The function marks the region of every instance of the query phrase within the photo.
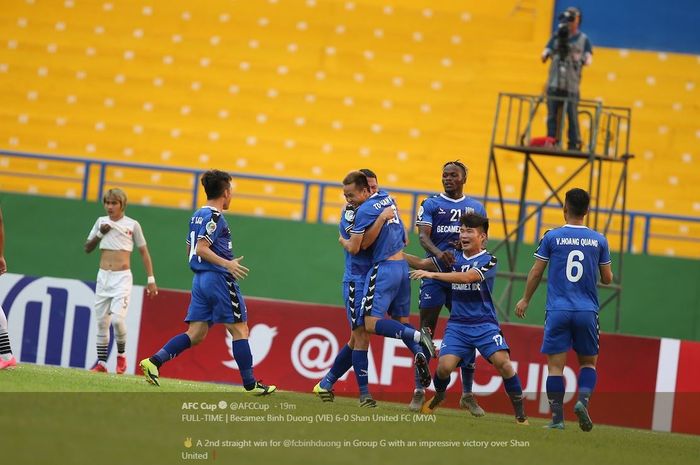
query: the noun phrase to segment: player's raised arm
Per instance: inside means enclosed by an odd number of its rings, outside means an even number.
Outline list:
[[[100,224],[100,220],[98,219],[91,230],[86,241],[84,245],[84,249],[87,254],[91,253],[98,245],[103,237],[112,229],[110,224],[106,223]]]
[[[365,250],[371,246],[376,240],[379,235],[382,228],[386,222],[395,217],[396,213],[393,207],[389,206],[384,208],[382,212],[369,229],[363,234],[361,242],[361,249]]]

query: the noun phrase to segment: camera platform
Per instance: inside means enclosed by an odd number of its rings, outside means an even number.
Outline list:
[[[626,205],[628,162],[634,157],[629,152],[631,108],[607,106],[601,101],[539,95],[499,93],[490,146],[484,201],[494,235],[503,239],[488,249],[493,253],[503,248],[507,257],[498,274],[507,282],[501,289],[494,302],[502,319],[509,321],[514,304],[514,287],[521,289],[526,279],[531,259],[519,267],[520,247],[526,236],[536,243],[545,231],[563,225],[562,210],[565,192],[574,187],[586,189],[591,197],[590,211],[586,218],[587,226],[606,235],[612,249],[619,251],[613,262],[615,281],[610,285],[601,285],[601,309],[610,303],[615,305],[615,331],[619,330],[622,286],[623,254],[628,239]],[[580,137],[580,149],[571,149],[561,146],[567,122],[567,108],[575,104],[582,133]],[[545,138],[548,102],[558,106],[556,138]],[[516,189],[519,193],[517,201],[512,199]]]

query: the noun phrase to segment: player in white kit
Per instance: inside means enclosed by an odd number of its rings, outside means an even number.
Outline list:
[[[127,200],[125,192],[117,187],[109,190],[102,197],[107,216],[99,217],[92,228],[85,244],[85,253],[90,253],[99,245],[101,254],[96,283],[95,317],[97,322],[97,349],[98,361],[91,371],[108,372],[106,365],[109,348],[109,332],[110,322],[113,327],[117,348],[117,357],[116,374],[123,374],[127,368],[125,350],[127,335],[126,318],[133,280],[130,268],[130,257],[135,245],[140,252],[148,278],[146,292],[149,297],[154,297],[158,292],[154,276],[152,262],[140,224],[135,220],[125,215]]]

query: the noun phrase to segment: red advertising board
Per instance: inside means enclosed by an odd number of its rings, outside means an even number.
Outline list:
[[[249,313],[250,341],[256,377],[277,385],[280,389],[309,392],[330,367],[337,353],[348,340],[349,330],[343,309],[339,307],[250,298],[246,300]],[[598,423],[650,429],[653,421],[660,339],[604,334],[601,338],[601,354],[598,366],[598,382],[591,406],[592,415]],[[526,405],[528,416],[548,417],[549,413],[545,390],[547,371],[545,357],[539,352],[543,328],[516,324],[503,324],[503,331],[511,350],[511,358],[521,378],[527,401]],[[232,355],[230,341],[223,326],[217,325],[212,327],[205,341],[164,366],[162,376],[205,381],[240,383],[240,377]],[[414,385],[411,353],[400,340],[373,336],[371,342],[368,373],[371,393],[378,399],[408,402]],[[183,320],[189,300],[187,293],[165,291],[155,300],[144,300],[137,358],[147,357],[159,349],[171,337],[187,329]],[[488,362],[478,356],[474,384],[474,390],[485,409],[492,412],[511,413],[511,406],[503,390],[501,378]],[[688,365],[700,362],[700,344],[689,342],[687,353],[682,351],[678,382],[681,388],[698,394],[698,382]],[[565,407],[567,417],[574,419],[573,413],[578,365],[572,351],[564,373],[567,387]],[[683,416],[683,406],[676,403],[673,430],[700,433],[700,429]],[[357,391],[354,375],[350,373],[335,385],[336,394],[354,396]],[[447,407],[457,407],[461,384],[455,372],[448,390]],[[441,318],[436,336],[439,342],[446,323],[446,318]]]

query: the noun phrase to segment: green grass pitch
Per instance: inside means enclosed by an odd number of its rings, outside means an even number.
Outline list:
[[[662,433],[598,425],[589,433],[583,433],[575,423],[568,423],[565,431],[542,430],[545,420],[531,419],[531,426],[517,426],[510,416],[491,414],[479,419],[471,417],[463,411],[442,408],[433,416],[413,415],[401,404],[381,402],[375,410],[360,409],[353,398],[336,398],[335,403],[323,403],[311,394],[282,392],[263,398],[248,396],[235,386],[162,379],[161,389],[148,385],[142,377],[107,375],[78,370],[22,364],[17,369],[0,371],[0,456],[6,464],[62,464],[81,465],[175,464],[201,462],[283,464],[432,464],[461,463],[498,464],[630,464],[680,464],[697,463],[700,437]]]

